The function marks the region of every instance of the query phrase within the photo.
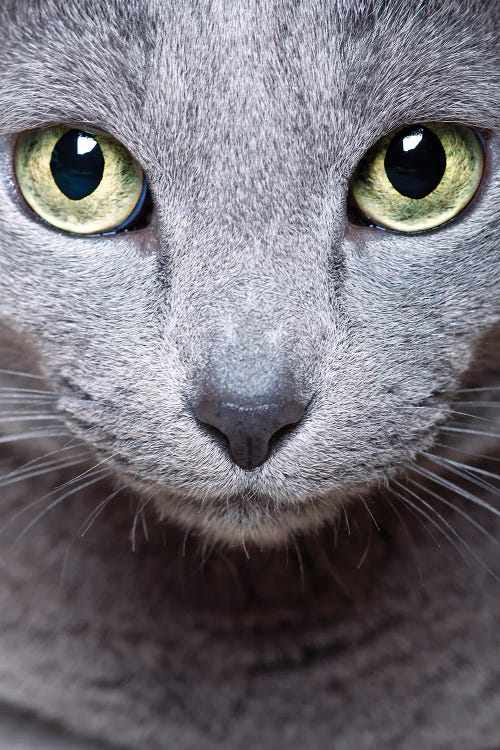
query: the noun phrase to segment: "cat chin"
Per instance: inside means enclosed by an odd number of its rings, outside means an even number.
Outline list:
[[[370,484],[360,489],[330,493],[323,496],[315,496],[297,501],[276,501],[268,496],[237,496],[229,498],[206,498],[202,501],[189,496],[158,493],[154,495],[154,501],[160,521],[179,526],[185,530],[186,535],[198,536],[216,544],[245,550],[247,546],[268,547],[278,547],[286,545],[294,536],[316,533],[320,528],[337,520],[346,505],[359,501],[363,494],[368,494],[373,488]]]

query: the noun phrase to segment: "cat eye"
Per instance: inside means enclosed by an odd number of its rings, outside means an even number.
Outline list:
[[[23,133],[18,139],[15,151],[15,172],[20,192],[33,211],[49,224],[63,231],[79,234],[102,234],[140,228],[148,223],[150,202],[146,180],[141,166],[121,143],[109,136],[92,133],[64,126],[55,126]]]
[[[433,229],[456,217],[469,203],[478,189],[484,171],[484,156],[482,142],[476,132],[465,126],[442,123],[423,123],[397,128],[377,142],[365,155],[359,164],[350,185],[351,198],[363,220],[373,226],[409,233]]]

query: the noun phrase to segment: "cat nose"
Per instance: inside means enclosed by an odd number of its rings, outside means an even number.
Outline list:
[[[193,407],[198,420],[214,429],[224,437],[233,462],[245,470],[252,470],[266,461],[272,447],[287,429],[291,429],[303,418],[308,405],[291,387],[284,387],[280,393],[275,391],[262,398],[249,400],[227,393],[215,393],[209,390],[201,394]]]

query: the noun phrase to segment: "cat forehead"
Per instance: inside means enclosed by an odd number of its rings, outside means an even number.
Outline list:
[[[266,147],[285,131],[287,145],[296,133],[306,139],[348,142],[353,147],[366,148],[366,141],[400,123],[415,120],[456,120],[487,128],[496,126],[499,93],[495,29],[499,15],[497,2],[360,2],[356,0],[313,0],[309,3],[257,1],[244,3],[135,1],[127,3],[92,0],[77,4],[51,0],[34,4],[25,0],[8,0],[0,11],[0,25],[6,37],[0,55],[3,82],[0,86],[0,131],[13,132],[50,121],[83,122],[108,130],[133,147],[139,136],[176,138],[219,140],[235,133],[240,142],[252,138]]]

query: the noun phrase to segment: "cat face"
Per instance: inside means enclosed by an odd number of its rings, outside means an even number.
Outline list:
[[[469,363],[479,336],[499,319],[498,202],[498,145],[499,83],[493,26],[498,14],[496,3],[392,3],[251,3],[246,5],[136,2],[127,4],[91,1],[81,6],[49,0],[43,3],[3,2],[0,17],[3,39],[0,54],[0,313],[2,321],[29,341],[60,395],[59,410],[65,422],[115,468],[120,479],[155,500],[159,513],[231,543],[249,539],[265,544],[334,516],[342,504],[402,465],[429,443],[446,410],[445,391],[453,387]],[[431,232],[405,234],[364,226],[350,220],[347,189],[365,151],[394,128],[420,122],[459,122],[477,129],[485,139],[485,175],[471,204],[454,220]],[[16,185],[12,160],[17,136],[24,131],[61,124],[117,138],[144,169],[153,201],[151,221],[140,229],[106,236],[79,236],[47,226],[26,206]]]

